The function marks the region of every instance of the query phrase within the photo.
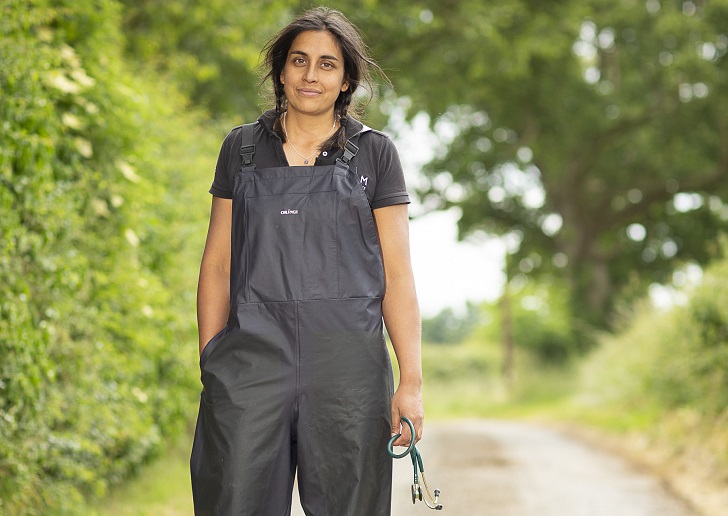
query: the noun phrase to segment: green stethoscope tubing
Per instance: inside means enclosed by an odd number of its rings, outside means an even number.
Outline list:
[[[394,435],[389,441],[387,447],[388,454],[394,459],[401,459],[409,454],[413,465],[413,471],[414,481],[412,487],[412,499],[414,503],[417,497],[425,503],[429,508],[437,510],[442,510],[442,506],[438,502],[440,491],[436,489],[433,496],[428,486],[425,475],[423,463],[421,455],[416,446],[415,430],[412,422],[406,417],[402,416],[401,421],[408,425],[410,430],[410,443],[406,450],[400,454],[396,454],[393,449],[394,442],[401,436],[401,433]],[[426,492],[432,504],[425,499],[423,500],[422,492],[419,486],[419,474],[421,474],[423,483]]]
[[[409,426],[411,433],[411,438],[409,446],[403,453],[399,454],[395,454],[393,450],[393,444],[401,435],[401,433],[393,436],[390,440],[388,444],[388,452],[391,457],[395,459],[399,459],[403,458],[407,455],[412,453],[414,451],[419,457],[419,454],[416,449],[415,442],[415,432],[413,423],[406,417],[402,416],[401,421],[405,423]],[[420,462],[421,465],[421,459]]]

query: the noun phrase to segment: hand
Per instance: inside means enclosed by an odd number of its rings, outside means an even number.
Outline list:
[[[402,434],[393,444],[396,446],[409,446],[411,439],[409,426],[401,423],[401,417],[405,416],[413,423],[416,435],[415,442],[418,442],[422,437],[424,417],[424,411],[421,388],[404,385],[400,385],[397,390],[392,399],[391,407],[392,425],[392,437],[396,434]]]

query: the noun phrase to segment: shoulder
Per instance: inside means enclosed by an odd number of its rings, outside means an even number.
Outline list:
[[[372,167],[382,173],[392,168],[400,169],[401,168],[399,155],[396,146],[390,137],[383,132],[377,130],[366,128],[367,130],[361,134],[358,145],[362,154]]]
[[[260,147],[256,150],[262,150],[263,147],[271,145],[271,137],[269,128],[259,120],[254,122],[233,127],[229,132],[225,138],[222,145],[224,151],[231,154],[237,154],[242,146],[252,144]],[[247,128],[251,131],[246,138],[253,140],[249,142],[242,142]]]
[[[364,127],[359,139],[359,145],[360,149],[378,158],[385,157],[397,154],[397,150],[395,145],[391,138],[384,132],[366,127]]]
[[[241,137],[242,125],[238,125],[230,130],[226,136],[224,140],[223,145],[229,145],[235,142],[235,140],[240,140]]]
[[[393,146],[392,142],[388,135],[381,131],[372,128],[365,125],[356,118],[349,117],[341,122],[346,125],[346,137],[350,139],[357,135],[359,140],[359,145],[364,144],[378,148]]]
[[[385,145],[391,144],[391,140],[389,136],[385,133],[381,131],[364,126],[363,125],[362,131],[360,137],[360,141],[364,141],[371,142],[371,144],[380,145],[380,146]]]

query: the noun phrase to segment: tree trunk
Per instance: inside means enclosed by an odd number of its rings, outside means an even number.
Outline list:
[[[503,355],[502,370],[502,376],[508,385],[512,385],[514,377],[514,343],[512,323],[511,295],[510,288],[510,274],[508,253],[506,253],[506,261],[505,268],[506,280],[500,302],[501,326],[501,338]]]

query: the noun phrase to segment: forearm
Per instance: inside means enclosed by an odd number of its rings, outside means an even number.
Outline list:
[[[414,279],[411,274],[404,274],[393,278],[388,278],[385,296],[383,302],[383,317],[396,355],[400,373],[400,386],[406,385],[420,389],[422,383],[421,344],[421,322],[419,308],[415,290]]]
[[[223,328],[226,323],[230,307],[229,272],[227,268],[207,263],[203,260],[200,271],[197,295],[197,312],[199,343],[200,354],[208,341]]]

